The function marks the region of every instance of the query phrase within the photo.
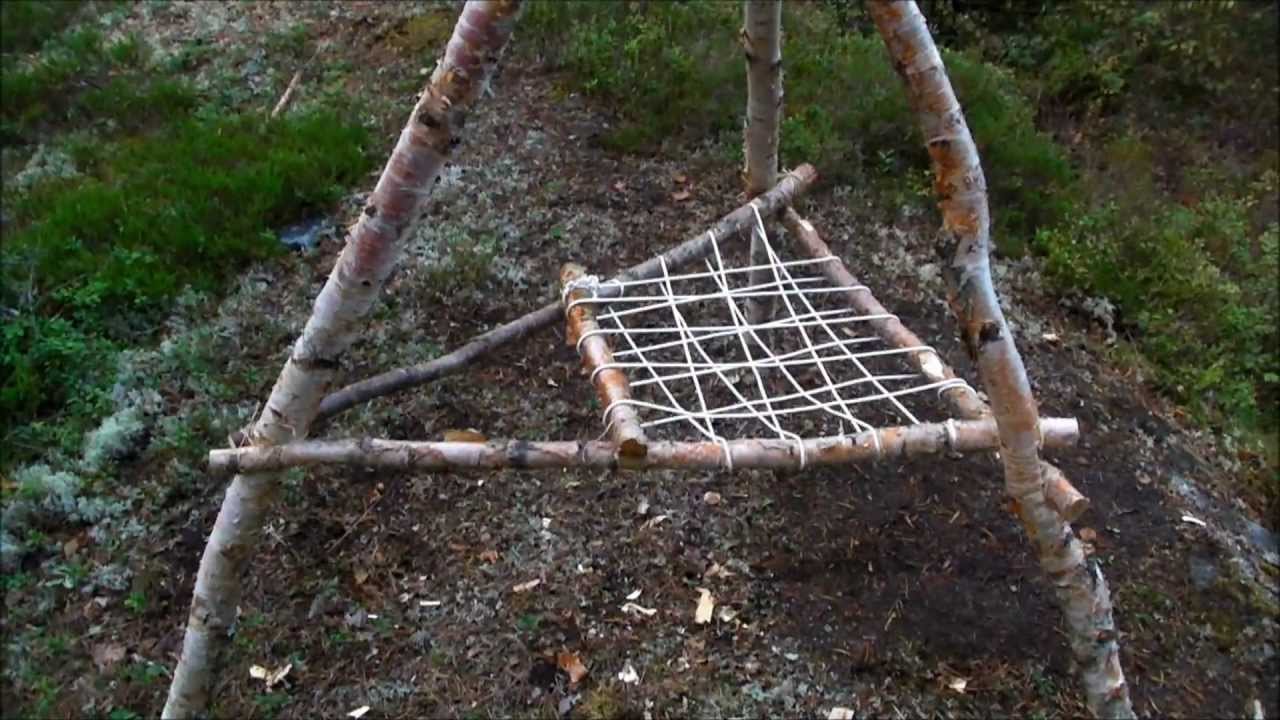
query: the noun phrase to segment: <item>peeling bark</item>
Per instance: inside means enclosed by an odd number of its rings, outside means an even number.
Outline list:
[[[897,1],[871,0],[868,7],[917,113],[932,163],[943,222],[937,249],[947,260],[948,300],[960,326],[962,339],[975,361],[998,425],[1000,451],[1005,473],[1006,488],[1050,578],[1067,621],[1068,637],[1082,676],[1089,708],[1098,717],[1134,717],[1121,665],[1109,591],[1097,563],[1086,562],[1083,549],[1068,523],[1047,503],[1037,428],[1038,413],[1026,372],[1000,309],[989,272],[989,214],[985,181],[977,151],[937,49],[916,4],[910,0]]]
[[[623,461],[628,461],[645,457],[647,450],[647,441],[634,406],[626,403],[631,397],[628,379],[623,371],[611,367],[613,360],[612,350],[604,337],[599,334],[593,306],[587,303],[573,304],[573,302],[591,297],[586,289],[570,289],[572,284],[586,276],[585,267],[569,262],[562,269],[560,279],[565,291],[564,302],[567,318],[567,343],[579,351],[584,367],[590,375],[600,400],[607,413],[605,420]]]
[[[483,92],[511,34],[520,6],[519,0],[500,0],[492,2],[469,2],[463,10],[441,61],[418,101],[359,220],[314,305],[313,312],[280,375],[263,412],[248,436],[253,447],[280,445],[305,437],[339,366],[339,360],[357,334],[399,255],[405,231],[414,224],[468,111]],[[168,719],[202,714],[207,706],[219,649],[233,630],[243,568],[255,551],[268,509],[277,491],[277,479],[268,473],[234,477],[226,494],[200,564],[182,652],[162,714]]]
[[[724,446],[715,442],[649,442],[646,455],[619,461],[617,442],[531,441],[509,440],[484,443],[402,441],[374,439],[330,441],[306,441],[277,446],[216,450],[209,454],[210,472],[225,474],[237,472],[259,473],[300,466],[337,465],[436,472],[465,470],[601,468],[638,470],[661,469],[709,470],[726,468]],[[726,442],[734,469],[788,469],[908,458],[950,452],[978,452],[995,448],[998,438],[995,420],[984,420],[881,428],[849,436],[805,439],[803,464],[797,442],[770,438],[730,440]],[[1079,429],[1074,419],[1043,419],[1046,441],[1056,447],[1075,443]]]
[[[557,300],[521,318],[481,335],[462,347],[446,355],[421,364],[389,371],[350,385],[327,396],[321,404],[318,417],[327,418],[367,401],[458,373],[493,350],[524,338],[538,331],[552,326],[563,318],[562,305]],[[663,260],[672,270],[712,254],[711,235],[718,244],[728,241],[754,222],[754,214],[749,203],[734,210],[708,229],[656,257],[634,266],[619,274],[615,279],[622,281],[650,279],[661,276]],[[773,216],[810,188],[817,179],[817,172],[811,165],[803,164],[783,176],[773,188],[752,201],[765,219]],[[607,282],[600,287],[602,296],[612,292]]]
[[[782,109],[781,0],[744,0],[744,25],[741,38],[746,60],[748,97],[744,133],[744,175],[747,197],[752,198],[773,186],[778,171],[779,137]],[[761,323],[771,315],[773,298],[748,298],[746,305],[748,321],[753,324]],[[753,266],[767,265],[769,260],[763,241],[753,233],[750,258]],[[772,278],[768,269],[761,269],[749,274],[749,285],[763,285]]]
[[[862,314],[876,316],[870,323],[879,336],[888,344],[896,348],[920,347],[928,345],[889,312],[849,271],[844,263],[838,259],[833,262],[824,263],[818,267],[825,277],[836,286],[849,288],[845,296],[850,305]],[[1057,468],[1046,462],[1042,462],[1046,495],[1050,503],[1066,521],[1072,522],[1088,509],[1090,503]],[[791,207],[784,212],[784,220],[796,243],[805,253],[814,258],[835,257],[813,226]],[[958,417],[969,420],[991,417],[991,410],[970,386],[950,386],[942,393]],[[958,377],[952,368],[933,350],[912,352],[907,359],[925,378],[934,383],[952,380]]]

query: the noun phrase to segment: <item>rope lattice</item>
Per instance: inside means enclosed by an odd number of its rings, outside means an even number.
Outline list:
[[[713,234],[705,272],[670,274],[664,261],[660,278],[608,283],[619,293],[613,297],[596,297],[601,282],[593,276],[584,277],[567,290],[585,288],[593,292],[568,304],[594,303],[599,327],[580,338],[578,343],[595,334],[610,337],[614,361],[595,369],[593,377],[612,367],[628,373],[633,397],[622,401],[639,411],[646,433],[671,433],[690,426],[702,437],[714,441],[763,435],[792,440],[859,432],[888,424],[918,424],[928,408],[920,394],[965,384],[963,380],[928,382],[905,362],[906,354],[932,349],[924,346],[897,349],[881,341],[868,322],[892,315],[860,315],[840,299],[852,288],[831,286],[823,277],[809,273],[820,263],[836,261],[833,256],[814,260],[783,260],[771,246],[758,211],[753,232],[763,239],[768,252],[770,281],[750,286],[747,279],[756,266],[729,267]],[[747,322],[745,301],[749,298],[771,298],[775,309],[772,319],[754,325]],[[616,402],[605,409],[604,419],[608,423]]]

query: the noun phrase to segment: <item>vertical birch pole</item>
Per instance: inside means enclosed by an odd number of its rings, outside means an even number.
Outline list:
[[[747,66],[748,96],[744,135],[744,176],[747,198],[751,199],[773,187],[778,172],[779,136],[782,109],[781,0],[744,0],[744,25],[741,35]],[[757,323],[765,321],[771,313],[772,298],[748,298],[746,305],[748,322]],[[768,264],[768,259],[763,240],[753,232],[751,247],[751,265],[756,266]],[[750,285],[768,283],[773,277],[766,268],[749,274]]]
[[[1121,665],[1109,591],[1097,562],[1089,563],[1069,524],[1047,503],[1039,451],[1038,412],[1022,362],[1000,308],[989,272],[989,213],[985,181],[977,151],[937,49],[914,0],[870,0],[869,9],[918,116],[931,160],[943,219],[937,250],[947,263],[948,300],[960,326],[963,341],[976,364],[997,422],[1007,491],[1049,577],[1066,618],[1068,638],[1081,674],[1090,711],[1098,717],[1134,717]]]
[[[405,126],[379,180],[315,304],[313,312],[277,380],[264,410],[248,436],[253,446],[278,445],[305,437],[346,351],[357,334],[397,260],[406,231],[415,223],[468,111],[486,87],[511,34],[520,8],[519,0],[469,1],[462,11],[443,56]],[[163,711],[163,718],[180,718],[203,714],[208,706],[218,654],[234,627],[243,571],[255,552],[268,510],[279,486],[274,473],[236,475],[227,491],[199,567],[182,651]]]

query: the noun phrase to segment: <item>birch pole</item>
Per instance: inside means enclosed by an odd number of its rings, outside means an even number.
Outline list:
[[[983,420],[878,428],[851,435],[801,439],[760,438],[693,442],[651,441],[644,456],[622,457],[618,442],[496,440],[482,443],[407,441],[372,438],[325,441],[305,441],[277,446],[216,450],[209,452],[209,468],[213,473],[254,472],[321,465],[438,472],[455,472],[468,470],[597,468],[615,470],[675,469],[692,470],[767,468],[799,470],[816,466],[835,466],[911,458],[949,452],[976,452],[994,449],[998,439],[996,422],[989,418]],[[1078,437],[1078,422],[1070,418],[1045,418],[1041,424],[1048,445],[1057,447],[1073,445]]]
[[[1068,523],[1046,501],[1039,450],[1038,412],[1022,362],[1000,308],[989,271],[990,225],[985,180],[976,148],[934,42],[914,0],[870,0],[869,9],[918,116],[931,159],[943,222],[936,249],[947,263],[948,300],[960,326],[962,339],[977,367],[996,420],[1007,491],[1039,555],[1041,566],[1051,581],[1066,618],[1068,639],[1081,673],[1090,710],[1097,717],[1134,717],[1121,665],[1109,591],[1098,565],[1086,561],[1083,549]]]
[[[781,0],[744,0],[744,25],[741,35],[746,61],[748,94],[744,132],[744,175],[747,198],[751,199],[773,186],[778,172],[779,136],[782,109]],[[771,313],[772,298],[752,298],[747,299],[747,320],[754,324],[764,322]],[[764,243],[752,230],[751,266],[763,266],[770,263]],[[749,284],[756,285],[767,283],[773,278],[766,267],[750,273]]]
[[[512,31],[521,6],[519,0],[469,1],[461,13],[444,54],[416,104],[380,178],[315,304],[311,316],[278,378],[264,410],[248,436],[254,447],[274,446],[304,438],[348,348],[358,332],[396,262],[407,230],[414,224],[471,106],[484,92]],[[200,563],[181,655],[173,677],[162,717],[181,718],[202,714],[207,709],[217,657],[235,623],[242,573],[256,549],[268,508],[279,487],[274,473],[236,475],[229,487]]]

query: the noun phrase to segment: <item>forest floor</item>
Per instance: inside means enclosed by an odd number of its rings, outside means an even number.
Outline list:
[[[302,717],[339,715],[369,705],[369,717],[738,717],[774,714],[822,716],[841,706],[863,715],[1072,717],[1085,712],[1054,601],[1018,521],[1007,510],[999,466],[984,456],[802,473],[502,473],[433,476],[329,469],[287,475],[281,500],[246,580],[237,633],[216,691],[218,717]],[[1280,716],[1276,537],[1234,501],[1215,449],[1133,375],[1104,361],[1105,328],[1042,291],[1034,260],[997,263],[997,281],[1044,414],[1080,418],[1081,444],[1049,455],[1093,502],[1079,522],[1112,587],[1125,669],[1139,714],[1189,718],[1240,715],[1257,699],[1268,717]],[[699,144],[656,158],[609,154],[593,143],[609,116],[561,87],[533,58],[509,61],[471,122],[400,268],[350,360],[343,382],[430,357],[553,299],[560,264],[577,260],[601,276],[645,259],[707,227],[741,202],[738,171],[721,147]],[[4,707],[61,716],[157,714],[177,656],[200,553],[222,497],[223,481],[192,472],[181,491],[156,487],[172,457],[145,451],[146,439],[117,470],[123,485],[148,489],[129,515],[146,530],[115,546],[84,529],[52,537],[76,567],[127,567],[128,586],[72,579],[6,586]],[[446,430],[472,428],[489,437],[593,438],[601,431],[587,380],[559,329],[503,349],[473,371],[348,412],[314,429],[313,435],[439,439]],[[424,59],[401,48],[410,11],[384,3],[214,5],[130,15],[161,46],[202,31],[214,43],[251,43],[272,23],[306,22],[311,38],[332,41],[317,63],[344,66],[380,121],[379,143],[390,149]],[[259,392],[228,412],[243,425],[265,393],[361,205],[358,193],[333,210],[318,249],[256,266],[219,305],[178,313],[164,348],[187,345],[217,374],[257,372]],[[977,382],[945,306],[931,243],[933,216],[904,214],[887,227],[857,188],[821,186],[798,205],[862,282],[971,381]],[[192,387],[162,394],[156,429],[213,400]],[[694,623],[701,587],[718,603],[712,623]],[[273,685],[251,675],[252,666],[289,671]],[[160,384],[164,377],[138,372],[131,382]]]

